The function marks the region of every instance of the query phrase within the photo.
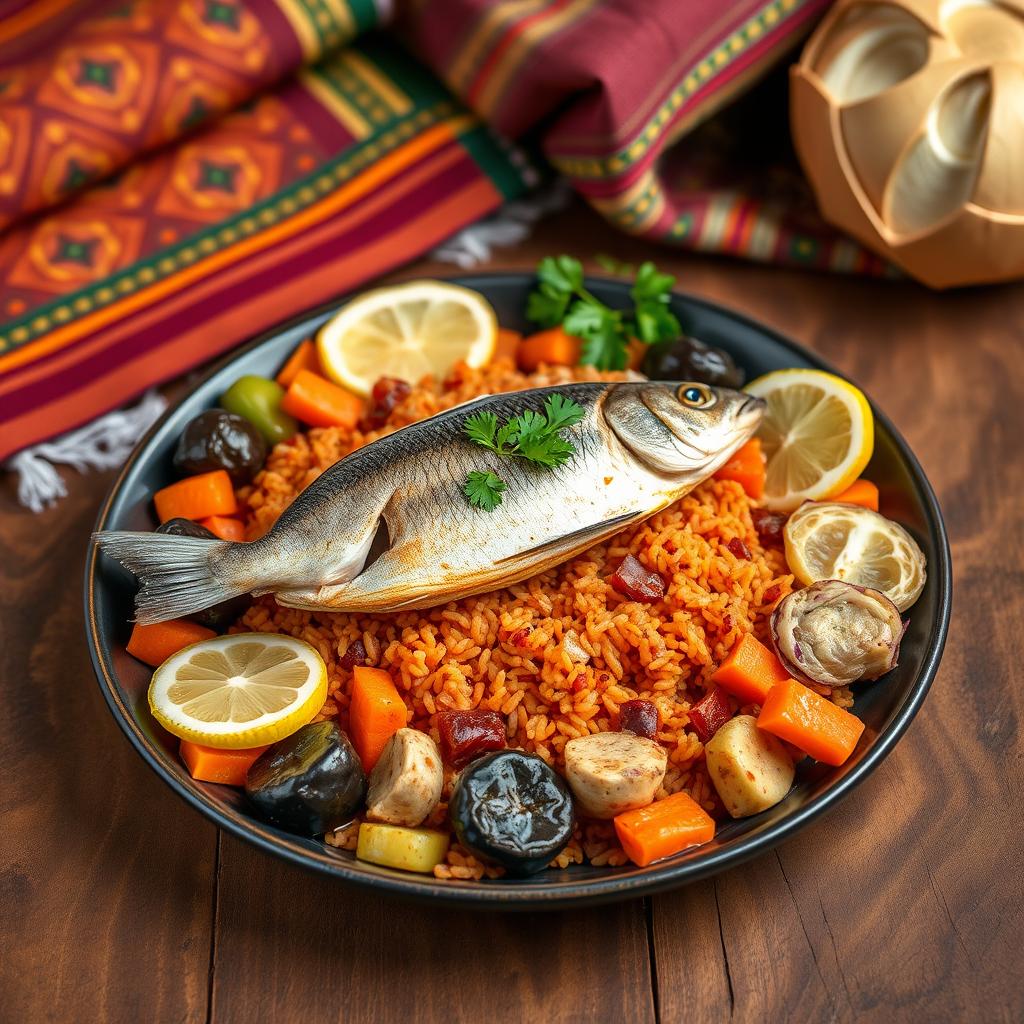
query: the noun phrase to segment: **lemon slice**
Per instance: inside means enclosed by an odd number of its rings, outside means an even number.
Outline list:
[[[494,356],[498,326],[493,308],[478,292],[441,281],[423,280],[369,291],[350,302],[322,327],[316,343],[324,371],[339,384],[359,395],[368,396],[375,382],[384,375],[415,381],[428,374],[443,378],[460,359],[472,367],[483,366]]]
[[[765,505],[774,511],[791,511],[807,500],[820,500],[840,493],[853,483],[870,460],[873,449],[873,417],[867,400],[857,388],[835,375],[812,369],[791,369],[773,372],[752,381],[745,390],[767,402],[767,409],[758,432],[766,458]]]
[[[877,590],[886,595],[902,613],[918,599],[926,580],[926,558],[905,527],[867,508],[843,503],[808,503],[791,515],[784,530],[786,559],[792,572],[803,583],[809,585],[820,580],[836,580]]]
[[[327,671],[323,660],[314,647],[286,635],[247,633],[212,638],[189,646],[171,656],[155,670],[149,690],[149,704],[154,717],[171,734],[208,746],[230,749],[243,749],[270,744],[292,733],[313,719],[325,702],[327,691]]]

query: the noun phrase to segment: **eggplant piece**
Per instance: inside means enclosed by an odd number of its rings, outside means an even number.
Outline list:
[[[252,595],[245,594],[222,602],[189,616],[191,620],[218,632],[222,632],[245,613],[252,604]],[[211,531],[194,521],[178,517],[161,524],[154,532],[178,536],[208,539],[220,539]]]
[[[707,344],[694,337],[682,336],[676,339],[651,345],[648,349],[641,368],[643,373],[653,380],[696,381],[720,387],[739,388],[744,383],[745,375],[743,370],[737,366],[730,354],[719,348]]]
[[[186,476],[222,469],[227,471],[233,483],[238,486],[248,483],[262,467],[266,456],[266,445],[260,432],[250,421],[237,414],[218,408],[203,411],[186,424],[178,443],[173,459],[174,466],[181,475]]]
[[[462,845],[478,856],[505,868],[509,875],[524,877],[544,869],[570,841],[575,823],[572,799],[566,784],[539,756],[516,750],[505,750],[483,756],[470,764],[456,781],[449,804],[449,812],[456,835]]]
[[[309,724],[268,748],[248,770],[245,787],[247,797],[260,816],[273,825],[301,835],[316,836],[329,832],[349,822],[365,798],[367,787],[365,772],[349,738],[333,720]]]

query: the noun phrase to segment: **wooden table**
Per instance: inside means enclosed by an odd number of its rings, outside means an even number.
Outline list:
[[[935,295],[915,285],[792,272],[658,251],[616,235],[588,211],[577,207],[546,222],[519,250],[499,253],[494,265],[527,269],[544,253],[610,253],[631,261],[652,257],[679,275],[680,288],[730,304],[804,342],[865,386],[909,440],[939,493],[953,544],[956,611],[945,658],[926,705],[892,756],[838,811],[758,860],[675,893],[592,910],[526,915],[463,913],[403,905],[296,870],[223,834],[170,793],[141,762],[110,717],[93,679],[83,636],[81,583],[87,536],[113,474],[69,475],[70,496],[39,517],[16,507],[12,480],[0,484],[0,1015],[3,1021],[191,1022],[524,1020],[543,1021],[759,1020],[1016,1021],[1024,1020],[1024,901],[1020,807],[1024,794],[1024,677],[1017,656],[1024,610],[1024,285]],[[451,271],[423,261],[401,275]]]

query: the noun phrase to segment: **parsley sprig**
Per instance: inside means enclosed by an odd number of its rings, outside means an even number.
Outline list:
[[[672,275],[660,272],[652,262],[644,262],[636,271],[630,295],[635,307],[631,310],[616,310],[602,303],[584,287],[584,274],[581,261],[566,255],[542,259],[537,268],[538,285],[528,298],[527,318],[543,327],[562,326],[566,332],[583,339],[581,362],[605,370],[623,370],[627,365],[627,347],[632,336],[648,344],[674,339],[682,333],[681,325],[669,308],[670,293],[676,279]]]
[[[555,392],[546,399],[543,412],[527,410],[500,426],[496,415],[488,410],[476,413],[466,419],[462,429],[471,440],[504,458],[519,458],[547,468],[555,468],[564,464],[576,450],[572,442],[564,437],[561,431],[581,421],[585,413],[580,404]],[[506,483],[493,472],[474,471],[469,473],[462,491],[473,506],[493,511],[501,502]]]

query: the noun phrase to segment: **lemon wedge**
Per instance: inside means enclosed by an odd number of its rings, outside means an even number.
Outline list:
[[[415,382],[427,374],[443,378],[460,359],[472,367],[484,366],[492,357],[496,347],[498,324],[493,308],[478,292],[453,284],[428,279],[372,290],[352,300],[321,328],[316,342],[320,361],[328,376],[357,395],[368,396],[375,382],[384,375]]]
[[[808,503],[791,515],[784,529],[785,552],[789,568],[801,582],[808,585],[823,580],[836,580],[881,591],[902,613],[918,599],[926,580],[926,558],[916,542],[903,526],[867,508],[843,503]]]
[[[269,744],[289,735],[313,719],[323,705],[327,694],[327,669],[319,653],[311,645],[287,636],[259,633],[248,633],[216,637],[193,644],[174,654],[155,670],[149,690],[149,704],[154,717],[168,732],[206,746],[240,750]]]
[[[872,412],[865,396],[850,383],[832,374],[812,369],[791,369],[773,372],[756,379],[747,386],[746,391],[765,400],[768,406],[758,432],[766,458],[765,505],[774,511],[791,511],[807,500],[819,500],[839,494],[855,481],[872,457],[874,436]]]

